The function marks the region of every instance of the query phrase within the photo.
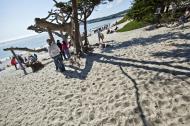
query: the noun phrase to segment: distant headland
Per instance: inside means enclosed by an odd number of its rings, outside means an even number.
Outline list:
[[[89,24],[102,21],[111,19],[119,17],[123,17],[128,11],[129,10],[123,10],[125,11],[118,12],[118,13],[107,16],[99,18],[88,20],[87,23]]]

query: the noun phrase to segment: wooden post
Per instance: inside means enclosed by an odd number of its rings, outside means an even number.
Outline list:
[[[25,69],[17,56],[13,50],[11,50],[11,51],[13,55],[17,60],[19,64],[20,65],[22,70],[23,70],[25,75],[27,75],[27,73]]]

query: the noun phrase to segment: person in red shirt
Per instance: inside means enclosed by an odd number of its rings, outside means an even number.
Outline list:
[[[67,42],[66,41],[62,41],[62,51],[64,51],[64,53],[68,60],[70,58],[70,54]]]
[[[14,56],[11,60],[11,65],[14,65],[16,69],[17,71],[18,69],[16,65],[17,64],[16,59]]]

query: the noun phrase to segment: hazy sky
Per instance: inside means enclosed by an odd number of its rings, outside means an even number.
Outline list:
[[[53,8],[54,3],[53,0],[1,0],[0,3],[0,17],[1,15],[0,22],[0,30],[1,28],[0,37],[0,42],[1,42],[18,38],[35,34],[33,31],[28,31],[27,28],[29,25],[34,24],[34,18],[37,17],[42,18],[47,16],[49,11]],[[101,17],[113,14],[129,8],[130,4],[131,4],[130,0],[113,0],[115,1],[105,5],[99,5],[92,14],[89,18],[90,19]],[[62,1],[66,1],[68,0],[64,0]]]

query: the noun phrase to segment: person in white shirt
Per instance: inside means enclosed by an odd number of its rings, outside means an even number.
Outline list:
[[[101,29],[99,29],[98,32],[98,39],[100,44],[100,40],[102,40],[102,44],[103,42],[104,36],[102,32],[101,34]]]
[[[60,54],[60,50],[56,43],[51,40],[52,39],[47,39],[47,42],[49,46],[48,47],[48,51],[50,56],[54,61],[56,68],[57,71],[59,68],[60,72],[64,72],[65,71],[65,67],[63,63],[62,56]]]

